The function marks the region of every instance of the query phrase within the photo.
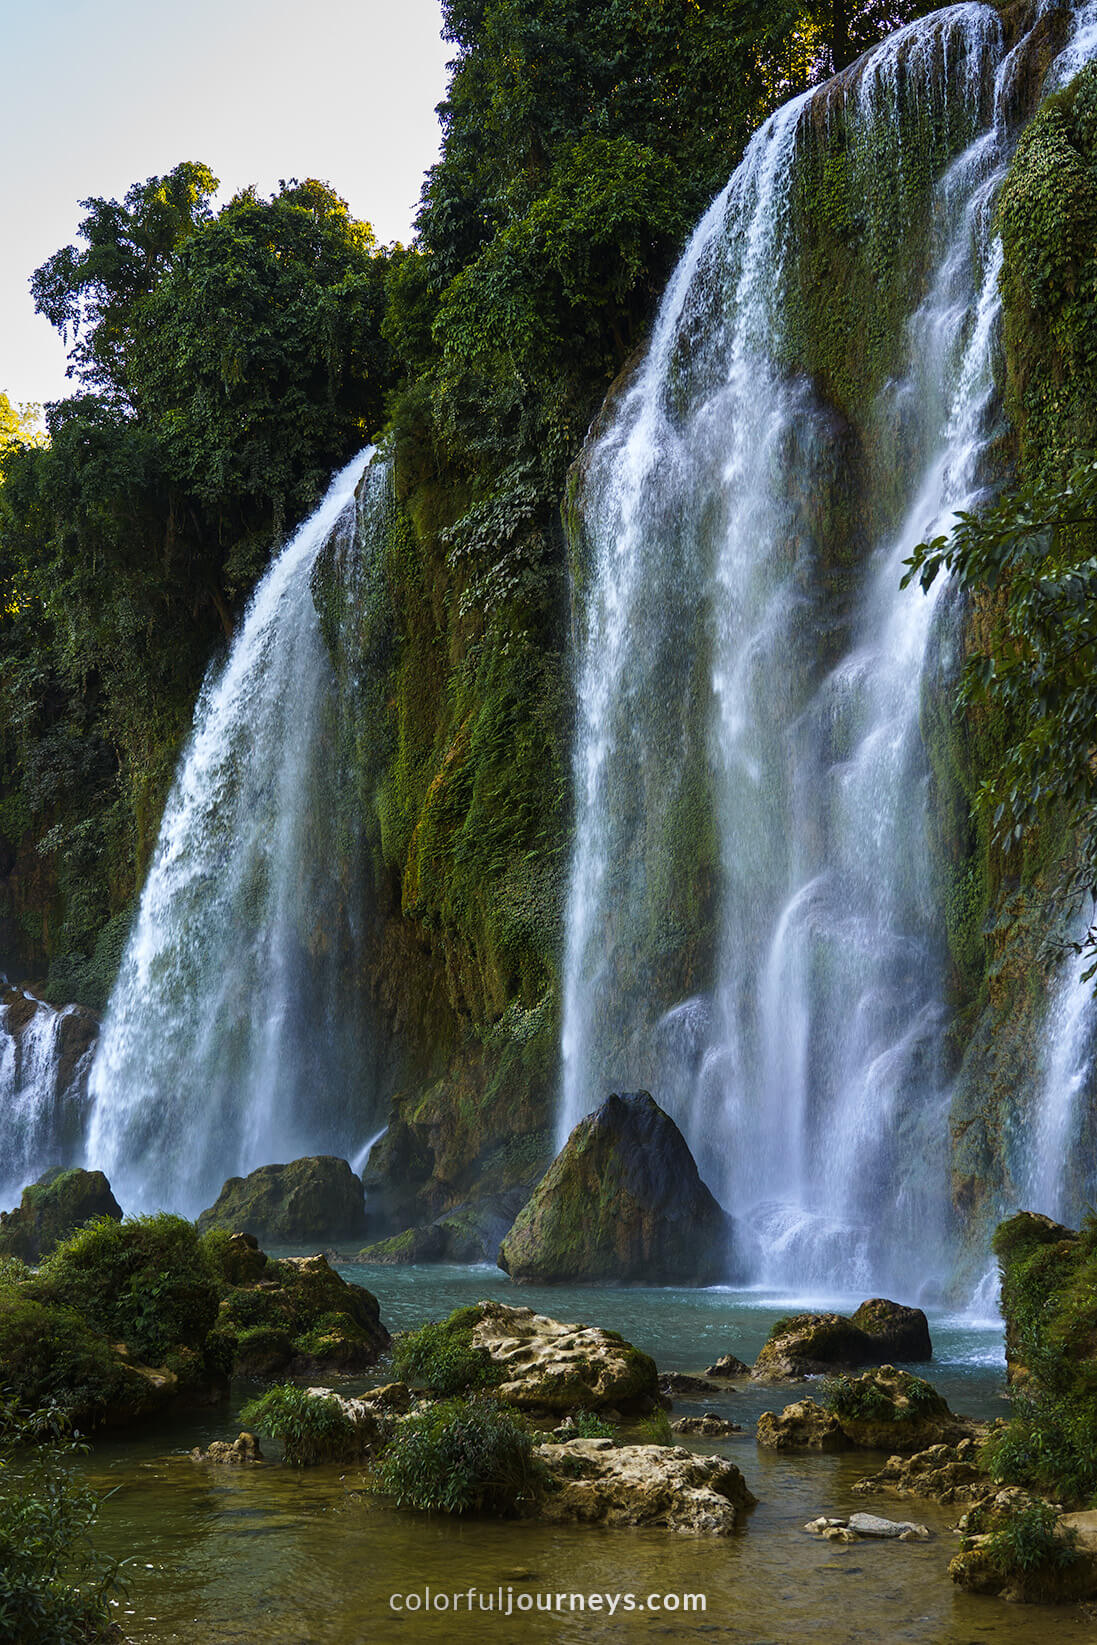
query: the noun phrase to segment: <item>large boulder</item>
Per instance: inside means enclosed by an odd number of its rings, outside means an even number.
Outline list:
[[[479,1316],[472,1328],[472,1347],[485,1349],[501,1373],[494,1393],[520,1408],[541,1412],[561,1413],[581,1409],[612,1409],[622,1413],[648,1412],[660,1404],[655,1362],[616,1333],[595,1327],[564,1323],[522,1308],[489,1301],[478,1305]]]
[[[497,1262],[515,1281],[538,1283],[615,1282],[705,1284],[735,1278],[734,1223],[705,1186],[680,1130],[647,1092],[609,1096],[599,1109],[578,1124],[504,1239]]]
[[[852,1318],[836,1313],[794,1315],[776,1321],[751,1373],[757,1381],[797,1380],[804,1377],[849,1368],[889,1364],[897,1360],[924,1361],[933,1358],[927,1319],[922,1311],[883,1299],[872,1299],[860,1305]]]
[[[200,1214],[197,1225],[200,1233],[216,1229],[247,1232],[266,1244],[330,1243],[361,1238],[366,1230],[363,1185],[346,1160],[331,1156],[310,1156],[289,1163],[263,1166],[246,1176],[227,1179],[215,1204]]]
[[[31,1265],[36,1264],[61,1241],[89,1222],[104,1216],[120,1222],[124,1215],[103,1172],[76,1168],[68,1170],[55,1169],[46,1173],[34,1184],[24,1189],[19,1207],[10,1212],[0,1212],[0,1256],[11,1256]]]
[[[698,1456],[683,1448],[652,1445],[617,1446],[608,1438],[592,1438],[542,1445],[537,1453],[553,1477],[555,1488],[543,1494],[539,1516],[549,1522],[621,1526],[660,1527],[682,1532],[730,1536],[743,1514],[757,1502],[737,1466],[723,1458]]]

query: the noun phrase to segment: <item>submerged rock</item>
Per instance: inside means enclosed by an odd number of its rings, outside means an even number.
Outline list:
[[[756,1380],[793,1380],[838,1369],[894,1363],[898,1359],[918,1361],[932,1359],[932,1346],[925,1313],[881,1298],[862,1303],[852,1318],[835,1313],[794,1315],[776,1321],[751,1373]]]
[[[262,1463],[263,1459],[258,1440],[254,1434],[241,1432],[235,1442],[213,1441],[204,1452],[198,1446],[189,1453],[193,1461],[232,1465],[253,1465]]]
[[[197,1224],[200,1233],[216,1229],[245,1232],[268,1244],[336,1242],[362,1237],[365,1231],[364,1189],[346,1160],[331,1156],[310,1156],[289,1163],[263,1166],[246,1176],[227,1179],[215,1204],[200,1214]]]
[[[930,1541],[931,1533],[925,1525],[908,1521],[898,1522],[866,1513],[857,1513],[844,1520],[821,1517],[805,1525],[804,1530],[811,1534],[835,1541],[852,1542],[862,1538],[907,1541]]]
[[[471,1346],[485,1349],[502,1376],[493,1393],[525,1410],[555,1413],[577,1410],[616,1410],[623,1413],[648,1413],[660,1403],[655,1362],[616,1333],[596,1327],[560,1322],[527,1309],[488,1301],[478,1304],[471,1326]]]
[[[536,1283],[593,1282],[707,1284],[734,1277],[734,1223],[705,1186],[680,1129],[646,1092],[609,1096],[599,1109],[577,1125],[504,1239],[497,1262],[515,1281]]]
[[[757,1502],[737,1466],[723,1458],[696,1456],[684,1448],[649,1445],[615,1445],[611,1439],[577,1439],[540,1446],[538,1453],[552,1475],[556,1488],[544,1493],[539,1516],[548,1522],[625,1526],[659,1527],[694,1534],[731,1535],[743,1514]]]
[[[24,1189],[19,1207],[9,1213],[0,1212],[0,1256],[13,1256],[28,1264],[35,1265],[62,1240],[99,1216],[121,1222],[123,1213],[111,1190],[108,1180],[102,1172],[74,1168],[67,1170],[55,1169],[46,1173],[34,1184]]]

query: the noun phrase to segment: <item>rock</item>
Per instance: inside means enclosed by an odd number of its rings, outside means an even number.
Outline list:
[[[859,1376],[834,1380],[826,1408],[807,1398],[787,1406],[780,1415],[764,1412],[758,1423],[758,1442],[770,1448],[785,1450],[805,1449],[831,1451],[857,1448],[883,1450],[890,1453],[915,1452],[934,1444],[955,1444],[981,1430],[980,1426],[953,1415],[944,1399],[923,1379],[887,1365]]]
[[[776,1450],[815,1450],[828,1453],[844,1451],[853,1448],[837,1417],[809,1398],[786,1406],[780,1415],[768,1411],[761,1414],[757,1424],[757,1441],[759,1445]]]
[[[573,1523],[624,1526],[660,1527],[694,1534],[731,1535],[744,1512],[756,1503],[737,1466],[719,1457],[698,1457],[683,1448],[645,1445],[617,1446],[609,1439],[575,1439],[559,1444],[542,1445],[538,1453],[556,1482],[556,1489],[545,1492],[539,1516],[550,1523]]]
[[[488,1301],[478,1303],[472,1323],[471,1345],[485,1349],[505,1375],[493,1392],[518,1407],[532,1411],[558,1413],[584,1409],[645,1414],[660,1404],[655,1362],[616,1333],[595,1327],[560,1322],[526,1309]]]
[[[886,1539],[898,1539],[904,1536],[911,1540],[930,1540],[930,1532],[926,1526],[909,1522],[896,1522],[876,1515],[865,1513],[855,1513],[849,1517],[848,1527],[859,1536]]]
[[[1057,1541],[1062,1541],[1056,1557],[1020,1563],[1015,1556],[1003,1556],[995,1544],[995,1534],[1018,1512],[1034,1501],[1025,1491],[1013,1487],[978,1508],[982,1534],[965,1537],[960,1551],[947,1568],[952,1580],[965,1591],[986,1595],[998,1595],[1007,1600],[1024,1603],[1075,1603],[1097,1597],[1097,1511],[1059,1514],[1055,1529]]]
[[[238,1234],[211,1250],[214,1255],[224,1254],[224,1274],[255,1274],[245,1283],[225,1285],[214,1334],[231,1352],[234,1375],[263,1376],[319,1370],[359,1371],[375,1363],[392,1341],[380,1318],[380,1305],[372,1292],[348,1282],[331,1269],[324,1255],[269,1260],[250,1236]]]
[[[680,1130],[646,1092],[610,1096],[595,1113],[580,1121],[508,1232],[499,1253],[499,1265],[517,1282],[550,1283],[614,1282],[704,1284],[735,1278],[734,1224],[703,1183]]]
[[[455,1207],[425,1225],[410,1229],[363,1247],[353,1260],[364,1264],[395,1265],[442,1262],[465,1263],[496,1262],[503,1239],[528,1196],[522,1191],[512,1194],[495,1195]]]
[[[793,1315],[775,1322],[751,1373],[756,1380],[792,1380],[844,1368],[887,1364],[897,1359],[931,1359],[932,1347],[924,1312],[882,1299],[873,1299],[861,1305],[851,1319],[838,1313]]]
[[[9,1213],[0,1213],[0,1256],[12,1256],[34,1266],[61,1241],[92,1220],[104,1216],[121,1222],[123,1213],[112,1192],[108,1180],[102,1172],[75,1168],[67,1170],[54,1169],[46,1173],[34,1184],[24,1189],[19,1207]]]
[[[659,1386],[661,1391],[668,1396],[701,1397],[722,1392],[718,1386],[706,1378],[679,1372],[664,1372],[659,1374]]]
[[[923,1497],[945,1505],[981,1501],[995,1490],[990,1480],[979,1464],[978,1457],[984,1436],[963,1438],[955,1445],[940,1443],[909,1456],[893,1455],[878,1473],[855,1482],[851,1490],[860,1495],[885,1494],[900,1497]]]
[[[265,1244],[297,1244],[361,1238],[365,1231],[364,1195],[362,1185],[346,1160],[328,1156],[317,1156],[259,1168],[246,1176],[227,1179],[215,1204],[200,1214],[197,1224],[200,1233],[215,1229],[246,1232]]]
[[[920,1309],[877,1298],[862,1303],[852,1316],[851,1324],[867,1336],[879,1357],[862,1363],[928,1362],[934,1356],[926,1314]]]
[[[254,1434],[241,1432],[235,1442],[213,1441],[204,1453],[198,1446],[189,1453],[193,1461],[232,1465],[251,1465],[263,1463],[263,1459],[258,1440]]]
[[[706,1369],[705,1376],[726,1379],[735,1379],[750,1375],[750,1367],[731,1353],[722,1356]]]
[[[396,1381],[384,1384],[358,1395],[359,1402],[378,1410],[400,1414],[406,1414],[411,1408],[412,1398],[410,1390],[405,1383]]]
[[[706,1437],[726,1437],[742,1431],[742,1425],[726,1420],[711,1412],[706,1412],[700,1416],[679,1418],[671,1422],[671,1427],[674,1432],[686,1435],[698,1435]]]

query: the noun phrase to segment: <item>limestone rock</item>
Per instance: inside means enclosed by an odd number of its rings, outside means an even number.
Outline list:
[[[559,1444],[544,1444],[538,1452],[556,1482],[556,1488],[545,1493],[540,1514],[548,1522],[627,1526],[660,1527],[693,1534],[730,1535],[744,1512],[756,1503],[738,1467],[722,1458],[696,1456],[683,1448],[647,1445],[617,1446],[609,1439],[578,1439]]]
[[[201,1213],[197,1223],[199,1232],[220,1229],[245,1232],[267,1244],[317,1243],[361,1238],[365,1231],[364,1195],[362,1184],[345,1160],[330,1156],[312,1156],[288,1163],[263,1166],[246,1176],[227,1179],[214,1205]]]
[[[865,1513],[855,1513],[849,1517],[848,1527],[859,1536],[886,1539],[898,1539],[905,1536],[909,1539],[929,1540],[930,1534],[926,1526],[909,1521],[895,1522],[877,1515]]]
[[[734,1379],[749,1376],[751,1367],[732,1354],[724,1354],[705,1370],[705,1376],[726,1379]]]
[[[851,1489],[861,1495],[884,1494],[899,1497],[923,1497],[946,1505],[981,1501],[995,1489],[978,1462],[982,1436],[965,1438],[955,1445],[940,1443],[908,1456],[893,1455],[879,1472],[856,1482]]]
[[[792,1380],[844,1368],[880,1365],[899,1359],[925,1360],[933,1356],[925,1313],[881,1298],[862,1303],[852,1318],[835,1313],[795,1315],[776,1321],[751,1373],[756,1380]]]
[[[915,1452],[934,1444],[956,1444],[973,1434],[977,1426],[953,1414],[942,1397],[922,1379],[888,1365],[855,1377],[838,1378],[831,1386],[827,1408],[808,1398],[789,1405],[779,1414],[764,1412],[758,1423],[758,1442],[774,1449],[835,1451],[858,1448],[884,1450],[890,1453]]]
[[[194,1461],[230,1465],[253,1465],[262,1463],[263,1459],[258,1440],[252,1433],[241,1432],[235,1442],[212,1441],[205,1452],[197,1446],[189,1453]]]
[[[701,1397],[721,1392],[718,1386],[707,1378],[680,1372],[664,1372],[659,1374],[659,1386],[661,1391],[668,1396]]]
[[[580,1121],[508,1232],[499,1254],[498,1263],[515,1281],[541,1283],[610,1281],[615,1282],[705,1284],[735,1278],[734,1223],[705,1187],[679,1128],[646,1092],[610,1096],[595,1113]]]
[[[478,1305],[472,1331],[472,1346],[485,1348],[505,1375],[493,1392],[523,1409],[556,1413],[585,1409],[646,1413],[660,1404],[655,1362],[616,1333],[595,1327],[560,1322],[527,1309],[485,1300]]]
[[[776,1450],[815,1450],[828,1453],[848,1450],[854,1448],[836,1416],[809,1398],[789,1405],[778,1415],[769,1411],[761,1413],[757,1425],[757,1441],[759,1445]]]
[[[34,1184],[24,1189],[19,1207],[11,1212],[0,1212],[0,1256],[13,1256],[30,1265],[35,1265],[61,1241],[93,1219],[104,1216],[121,1222],[123,1213],[112,1192],[108,1180],[102,1172],[74,1169],[49,1171]]]
[[[706,1412],[699,1416],[683,1417],[672,1421],[671,1426],[674,1432],[685,1435],[697,1435],[705,1437],[725,1437],[742,1432],[742,1425],[726,1420],[711,1412]]]

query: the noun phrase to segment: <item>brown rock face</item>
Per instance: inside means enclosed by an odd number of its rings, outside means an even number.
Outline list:
[[[737,1466],[719,1457],[698,1457],[683,1448],[648,1445],[616,1446],[610,1439],[580,1439],[540,1446],[538,1453],[558,1482],[558,1488],[545,1494],[539,1514],[548,1522],[654,1527],[698,1534],[730,1535],[745,1512],[757,1502]]]
[[[646,1092],[609,1096],[598,1111],[580,1122],[506,1235],[499,1253],[498,1263],[515,1281],[536,1283],[595,1282],[707,1284],[735,1277],[734,1224],[703,1183],[688,1147],[676,1124]]]

